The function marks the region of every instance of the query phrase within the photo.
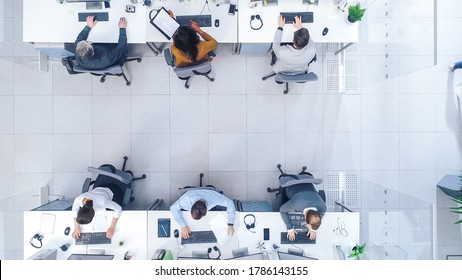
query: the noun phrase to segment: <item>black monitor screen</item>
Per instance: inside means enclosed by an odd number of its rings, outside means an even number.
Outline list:
[[[94,254],[71,254],[68,259],[69,260],[112,260],[114,257],[114,255],[110,255]]]
[[[278,251],[278,255],[280,260],[319,260],[316,258],[310,257],[287,253]]]

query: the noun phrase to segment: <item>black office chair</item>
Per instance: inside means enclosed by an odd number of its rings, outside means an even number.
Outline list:
[[[307,167],[305,166],[302,167],[302,171],[297,175],[292,174],[288,174],[282,171],[281,164],[278,164],[277,167],[281,173],[279,177],[279,181],[280,185],[279,187],[274,189],[270,188],[266,188],[268,192],[276,192],[276,196],[275,211],[279,211],[280,207],[289,200],[286,194],[286,187],[302,184],[321,184],[323,180],[319,178],[315,178],[312,174],[306,171]],[[326,196],[324,190],[319,190],[318,193],[323,201],[326,202]]]
[[[125,79],[127,87],[132,84],[125,74],[123,66],[118,64],[109,67],[105,69],[97,70],[86,69],[78,65],[74,57],[68,57],[62,59],[62,63],[66,68],[70,74],[87,73],[97,76],[101,76],[100,81],[102,83],[104,83],[107,76],[121,76]],[[142,59],[139,57],[131,57],[125,59],[124,63],[126,62],[135,61],[135,60],[139,63]]]
[[[121,170],[117,169],[112,165],[108,164],[104,164],[97,168],[93,167],[88,167],[88,171],[97,176],[95,180],[88,178],[84,181],[82,188],[82,193],[90,191],[90,186],[94,186],[91,188],[93,189],[97,187],[112,186],[116,186],[122,191],[123,197],[122,206],[125,206],[130,202],[134,200],[133,193],[131,185],[133,181],[144,179],[147,177],[144,173],[141,177],[134,177],[133,172],[129,170],[125,170],[126,164],[128,157],[124,155],[124,160],[123,165]]]
[[[172,67],[174,72],[180,80],[185,80],[185,88],[189,88],[189,83],[192,76],[200,75],[198,76],[204,76],[212,82],[215,80],[211,77],[209,75],[212,69],[211,62],[207,61],[192,66],[184,67],[175,67],[175,58],[168,47],[164,51],[164,57],[167,64]],[[212,51],[207,54],[212,57],[216,56]]]
[[[203,173],[200,173],[200,177],[199,186],[186,186],[178,189],[178,195],[180,196],[190,190],[201,189],[217,191],[218,193],[223,194],[223,191],[221,191],[217,190],[215,186],[211,185],[209,185],[203,186],[203,183],[202,183],[204,175]],[[226,209],[227,208],[219,205],[218,205],[213,208],[209,210],[212,211],[225,211]]]

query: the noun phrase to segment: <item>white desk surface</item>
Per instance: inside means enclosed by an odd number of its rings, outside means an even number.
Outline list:
[[[169,42],[166,37],[159,32],[155,27],[150,24],[149,14],[151,10],[163,7],[167,10],[171,10],[175,16],[188,15],[196,15],[201,14],[202,8],[203,10],[202,15],[212,15],[212,27],[201,27],[202,30],[212,36],[220,43],[236,43],[238,30],[237,21],[237,12],[234,16],[228,15],[229,5],[225,4],[217,7],[213,1],[209,0],[209,4],[210,12],[206,5],[204,9],[205,0],[200,0],[190,1],[186,4],[177,0],[171,1],[153,1],[152,5],[146,9],[146,21],[147,27],[146,40],[149,42]],[[215,27],[214,23],[217,18],[219,21],[219,27]],[[155,11],[151,14],[155,16]]]
[[[313,12],[313,23],[305,23],[302,25],[308,29],[312,38],[316,43],[339,42],[358,42],[359,27],[358,23],[352,24],[346,22],[346,13],[341,12],[331,0],[325,1],[319,1],[319,5],[306,5],[302,4],[302,0],[279,0],[277,5],[263,7],[260,3],[254,8],[249,8],[249,0],[238,0],[239,22],[238,21],[239,30],[238,39],[239,43],[268,43],[273,41],[275,31],[278,27],[278,17],[281,12],[297,12],[308,11]],[[292,42],[295,29],[292,24],[285,24],[282,42]],[[260,30],[252,30],[250,26],[250,17],[257,14],[261,16],[264,24]],[[328,27],[329,31],[326,36],[321,35],[324,27]],[[253,26],[256,27],[260,24],[258,20],[253,20]]]
[[[78,12],[86,12],[85,3],[72,3],[58,4],[56,0],[23,0],[23,42],[30,42],[53,43],[74,42],[77,36],[85,26],[87,22],[78,22]],[[108,43],[117,43],[119,34],[118,22],[121,17],[127,18],[127,35],[128,43],[146,43],[146,20],[144,15],[146,14],[146,7],[139,3],[135,5],[135,13],[129,13],[125,12],[125,6],[132,3],[128,0],[110,1],[111,8],[99,10],[90,10],[92,11],[109,13],[109,21],[99,21],[90,33],[88,40],[95,42]]]
[[[338,259],[337,254],[334,250],[334,244],[339,244],[347,254],[359,242],[360,230],[360,218],[359,213],[339,212],[326,212],[323,218],[321,226],[317,231],[316,244],[281,244],[280,239],[280,232],[287,232],[286,227],[279,212],[253,212],[256,218],[255,228],[252,229],[255,233],[250,232],[245,226],[241,226],[237,233],[239,241],[239,247],[247,247],[250,254],[260,252],[257,248],[260,242],[264,242],[267,250],[271,259],[279,259],[275,250],[271,248],[273,244],[280,246],[279,251],[287,252],[288,248],[295,248],[295,246],[304,250],[305,256],[317,258],[323,260],[329,260]],[[335,233],[335,231],[338,227],[337,218],[339,223],[343,222],[348,235],[344,237]],[[263,241],[263,228],[270,228],[270,241]],[[250,213],[243,212],[239,214],[240,223],[243,224],[243,219],[245,215]],[[252,221],[248,217],[247,222]]]
[[[314,23],[304,23],[315,42],[358,42],[358,23],[350,24],[346,21],[346,14],[338,10],[332,1],[320,1],[318,6],[303,5],[301,0],[280,0],[278,6],[268,6],[264,7],[260,4],[254,8],[249,8],[248,4],[249,0],[236,0],[238,4],[238,10],[234,16],[228,15],[229,4],[224,4],[217,7],[213,1],[209,1],[210,12],[205,6],[202,14],[212,14],[212,27],[204,27],[203,30],[211,35],[221,43],[268,43],[272,42],[277,23],[279,12],[314,11]],[[174,15],[200,14],[205,4],[205,0],[199,0],[191,1],[187,4],[176,0],[168,1],[154,1],[150,8],[139,3],[135,4],[135,13],[125,13],[125,6],[132,3],[128,0],[110,1],[112,8],[92,11],[103,12],[109,12],[109,22],[98,22],[91,32],[88,39],[93,42],[114,43],[118,41],[118,21],[120,17],[125,17],[128,23],[127,30],[128,43],[165,42],[169,41],[149,22],[149,12],[162,6],[173,11]],[[85,3],[75,3],[59,4],[54,0],[23,0],[23,42],[52,43],[74,42],[78,34],[85,26],[86,22],[78,22],[78,12],[86,12]],[[264,23],[263,27],[257,31],[250,29],[250,15],[260,14]],[[284,28],[283,41],[291,43],[294,29],[292,25],[286,24]],[[326,27],[330,29],[326,36],[322,36],[322,30]],[[215,19],[219,19],[220,23],[219,27],[213,26]]]
[[[192,257],[192,251],[198,251],[202,252],[206,250],[210,247],[217,246],[221,252],[221,259],[230,258],[232,257],[232,250],[239,248],[237,236],[235,234],[228,239],[224,244],[220,245],[216,243],[212,244],[187,244],[183,245],[183,248],[180,248],[181,240],[174,237],[173,233],[175,229],[178,229],[181,236],[181,229],[174,219],[170,211],[148,211],[148,258],[151,258],[154,253],[157,249],[162,249],[171,250],[175,259],[179,256],[182,257]],[[184,218],[191,231],[202,231],[211,229],[210,222],[215,216],[222,215],[227,218],[226,212],[218,211],[209,211],[206,216],[199,220],[193,220],[189,212],[183,211]],[[157,218],[170,218],[171,222],[171,238],[158,238]],[[213,251],[210,255],[212,257],[218,257],[217,252]],[[235,224],[235,229],[240,226]],[[226,224],[224,224],[225,229],[227,230]]]
[[[43,249],[58,249],[57,259],[67,259],[71,253],[86,253],[90,248],[105,249],[105,254],[114,254],[116,260],[123,259],[124,254],[127,250],[134,255],[133,259],[138,260],[151,259],[157,249],[171,250],[175,258],[178,256],[191,257],[193,251],[205,252],[209,247],[218,246],[222,252],[221,259],[232,258],[232,250],[247,247],[250,254],[260,252],[259,242],[264,242],[266,250],[269,254],[270,259],[278,259],[276,250],[272,249],[273,244],[280,246],[279,251],[287,252],[293,245],[288,244],[280,245],[280,232],[287,231],[279,212],[253,212],[256,218],[254,233],[247,230],[243,222],[246,212],[237,212],[235,223],[235,233],[223,244],[185,244],[182,249],[179,245],[180,240],[173,237],[174,229],[180,229],[170,211],[124,211],[118,222],[112,244],[106,245],[93,245],[89,246],[77,245],[71,235],[73,228],[72,211],[25,211],[24,216],[24,258],[27,259],[39,250],[32,247],[28,242],[33,235],[40,232],[44,235],[43,244]],[[323,260],[330,260],[338,258],[334,250],[334,244],[339,244],[347,254],[359,241],[360,231],[360,213],[338,212],[328,212],[323,216],[322,225],[318,230],[316,244],[295,244],[304,250],[305,256],[313,257]],[[193,220],[188,212],[183,213],[186,221],[191,230],[211,230],[210,223],[217,216],[226,218],[226,212],[218,212],[212,211],[200,220]],[[108,211],[104,214],[98,216],[92,224],[82,227],[82,231],[105,231],[112,218],[112,212]],[[170,218],[171,222],[170,238],[158,238],[157,218]],[[42,214],[50,214],[55,216],[54,233],[41,232],[41,226]],[[337,235],[336,230],[343,221],[348,236]],[[263,228],[270,228],[270,240],[263,241]],[[72,246],[64,253],[59,247],[69,242]],[[68,236],[64,235],[64,229],[71,226],[71,232]],[[217,254],[214,250],[211,256],[216,258]],[[119,246],[120,241],[124,242],[124,246]]]
[[[57,259],[67,259],[71,254],[78,253],[85,253],[90,249],[104,249],[106,254],[111,254],[115,256],[113,260],[123,260],[125,252],[129,251],[133,255],[133,259],[147,259],[146,251],[147,227],[147,211],[123,211],[123,212],[117,224],[115,233],[110,244],[98,245],[75,245],[75,240],[71,237],[74,227],[74,223],[71,211],[26,211],[24,214],[24,259],[28,258],[41,249],[32,248],[29,241],[34,234],[41,232],[41,228],[42,214],[49,214],[55,216],[54,233],[43,233],[43,249],[57,249]],[[82,226],[81,231],[105,231],[112,220],[112,212],[108,211],[95,217],[94,221],[88,225]],[[70,248],[66,251],[59,249],[62,245],[67,243],[71,244]],[[67,237],[64,233],[65,227],[70,227],[71,231]],[[121,240],[125,243],[121,246],[118,244]],[[36,240],[34,244],[39,244]]]

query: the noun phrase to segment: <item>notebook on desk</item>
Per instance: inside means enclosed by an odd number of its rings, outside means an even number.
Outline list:
[[[150,21],[151,24],[157,29],[169,40],[171,39],[180,25],[175,19],[171,17],[167,10],[163,7],[162,8],[158,10],[154,16],[152,16],[152,13],[157,10],[152,10],[151,10],[149,15]]]

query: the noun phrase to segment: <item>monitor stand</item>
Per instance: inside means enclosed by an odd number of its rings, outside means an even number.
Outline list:
[[[101,10],[103,5],[102,6],[103,2],[97,2],[89,1],[91,2],[86,2],[86,10]]]

